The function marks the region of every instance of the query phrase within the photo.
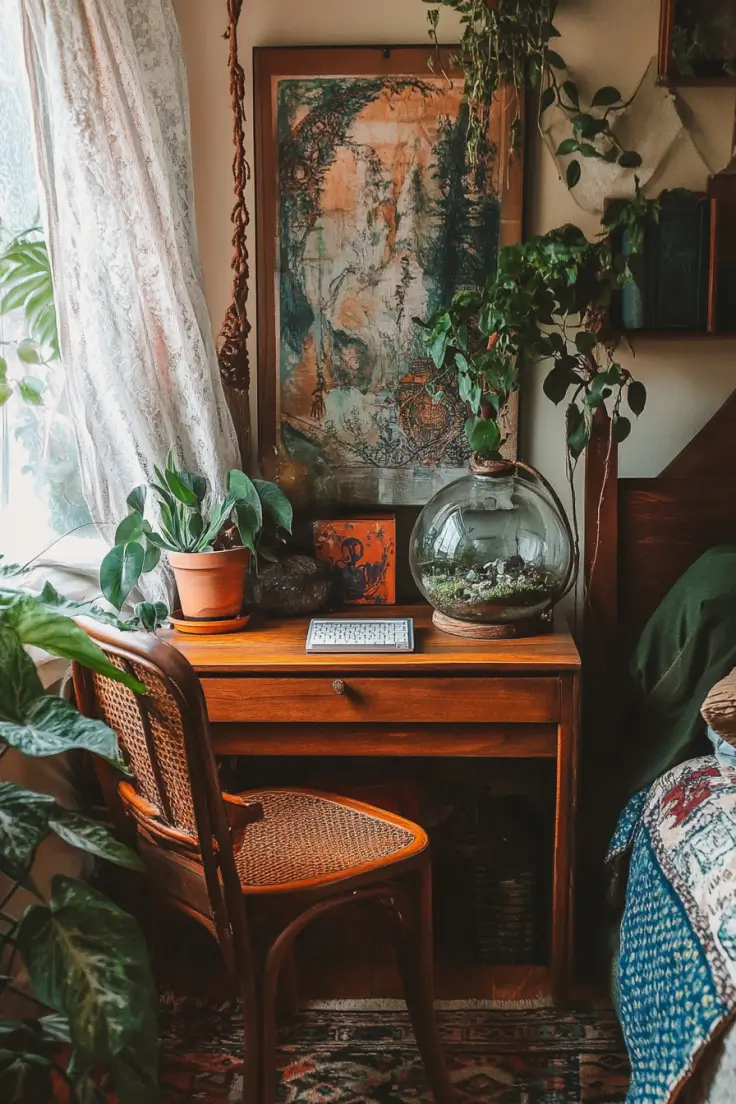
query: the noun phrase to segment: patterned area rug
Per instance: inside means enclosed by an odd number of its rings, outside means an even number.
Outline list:
[[[608,1010],[559,1014],[549,1009],[499,1010],[464,1009],[439,1013],[441,1029],[459,1104],[624,1104],[630,1069],[614,1014]],[[353,1011],[313,1009],[303,1012],[281,1037],[279,1101],[283,1104],[433,1104],[406,1013],[394,1011]],[[203,1101],[219,1104],[240,1100],[241,1023],[236,1008],[217,1009],[183,1003],[162,1013],[164,1102]]]

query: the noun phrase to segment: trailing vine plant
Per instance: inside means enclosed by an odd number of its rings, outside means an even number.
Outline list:
[[[553,23],[558,0],[439,0],[441,7],[450,8],[459,14],[464,29],[458,51],[451,56],[451,64],[461,69],[465,78],[464,98],[468,105],[468,146],[470,163],[475,165],[485,150],[491,107],[496,93],[504,83],[515,88],[520,103],[526,90],[540,89],[540,129],[545,112],[556,103],[571,125],[572,137],[563,140],[556,151],[559,156],[575,154],[582,158],[595,158],[635,170],[642,162],[637,151],[625,149],[616,138],[611,125],[616,114],[628,106],[617,88],[610,86],[599,87],[586,106],[579,85],[567,76],[565,60],[549,43],[561,36]],[[439,29],[440,10],[435,0],[424,0],[433,4],[428,13],[429,34],[439,57]],[[569,188],[574,188],[582,177],[581,163],[577,156],[566,167],[566,181]],[[517,148],[521,135],[521,119],[518,114],[512,123],[513,146]]]
[[[604,406],[610,415],[611,443],[624,441],[632,429],[631,414],[638,418],[646,404],[646,389],[615,356],[622,337],[607,326],[612,296],[634,277],[633,270],[642,249],[647,222],[658,219],[659,203],[645,198],[637,185],[633,200],[614,200],[606,209],[601,236],[590,241],[579,227],[570,224],[500,250],[497,273],[481,288],[463,288],[455,294],[449,306],[442,307],[428,320],[414,319],[423,329],[424,343],[437,371],[430,390],[435,401],[443,401],[445,389],[456,386],[470,413],[464,429],[470,446],[481,458],[497,459],[504,444],[500,416],[511,394],[519,389],[521,363],[552,361],[543,385],[546,396],[557,405],[567,401],[565,413],[569,479],[591,438],[593,419],[597,408]],[[626,255],[616,245],[625,230],[628,242]]]

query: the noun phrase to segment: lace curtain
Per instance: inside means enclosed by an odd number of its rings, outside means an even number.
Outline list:
[[[126,513],[126,493],[146,479],[172,446],[185,467],[201,472],[215,488],[225,470],[240,465],[236,436],[223,393],[203,290],[196,243],[186,81],[178,29],[170,0],[21,0],[24,17],[24,46],[34,105],[39,172],[45,194],[47,231],[55,282],[61,346],[80,455],[84,493],[94,520],[104,533]]]

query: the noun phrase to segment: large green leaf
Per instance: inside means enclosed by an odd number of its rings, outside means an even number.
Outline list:
[[[30,1050],[6,1047],[0,1047],[0,1099],[6,1104],[53,1104],[54,1098],[51,1076],[52,1063],[49,1057]]]
[[[39,999],[68,1018],[77,1069],[112,1068],[113,1084],[120,1104],[158,1104],[156,998],[145,941],[135,921],[91,886],[62,874],[52,878],[50,906],[31,906],[24,916],[18,932],[18,946]]]
[[[62,611],[70,615],[82,615],[91,617],[104,623],[113,625],[119,628],[124,628],[126,623],[118,618],[115,614],[103,609],[93,602],[82,602],[69,599],[62,595],[47,580],[37,599],[50,609]]]
[[[135,852],[121,842],[103,825],[87,817],[54,803],[48,822],[50,829],[69,844],[89,853],[105,859],[117,865],[137,870],[145,870],[144,865]]]
[[[34,663],[25,651],[18,637],[8,624],[5,609],[0,614],[0,721],[20,721],[37,699],[45,694]]]
[[[253,482],[265,513],[269,515],[275,523],[291,533],[293,518],[293,508],[286,494],[274,483],[254,478]]]
[[[120,610],[128,596],[137,583],[142,572],[145,556],[143,545],[136,541],[124,544],[117,544],[107,553],[102,562],[100,570],[100,587],[104,595],[115,609]]]
[[[132,541],[138,541],[143,532],[143,518],[140,512],[134,510],[123,519],[117,527],[115,534],[115,545],[125,544]]]
[[[235,504],[235,516],[241,541],[244,547],[249,549],[254,554],[256,554],[255,541],[255,536],[258,530],[256,515],[249,503],[243,502]]]
[[[70,618],[44,605],[32,596],[22,595],[6,606],[3,615],[10,627],[14,630],[22,644],[36,646],[58,656],[76,661],[100,674],[120,682],[135,692],[144,693],[146,688],[138,680],[113,665],[99,646]]]
[[[263,521],[263,509],[261,499],[254,483],[245,473],[236,468],[227,472],[226,483],[227,491],[237,504],[246,503],[254,512],[257,522],[256,532],[261,528]]]
[[[14,881],[25,881],[29,859],[48,831],[48,821],[55,804],[54,798],[46,794],[37,793],[15,783],[4,781],[0,783],[0,870]]]
[[[81,748],[100,755],[113,762],[123,765],[115,733],[102,722],[83,716],[70,704],[57,697],[42,694],[23,713],[21,718],[14,720],[0,720],[0,739],[28,756],[42,757],[61,753],[76,748]]]

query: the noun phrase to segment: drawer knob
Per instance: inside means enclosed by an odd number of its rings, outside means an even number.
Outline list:
[[[335,679],[332,684],[332,687],[335,694],[339,696],[345,695],[346,691],[346,686],[345,682],[341,679]]]

